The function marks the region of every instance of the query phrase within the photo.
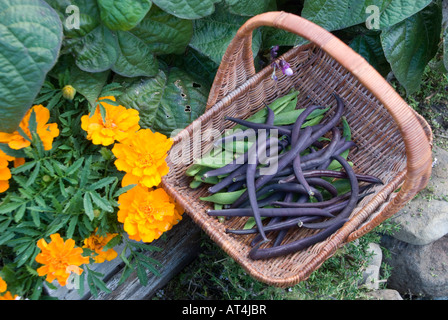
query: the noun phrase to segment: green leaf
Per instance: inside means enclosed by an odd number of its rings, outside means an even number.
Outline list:
[[[179,54],[183,53],[191,38],[193,33],[193,22],[189,20],[181,19],[169,14],[166,12],[153,5],[150,11],[138,25],[129,32],[144,42],[152,53],[157,55],[162,54],[170,54],[172,53]]]
[[[173,15],[183,19],[197,19],[202,18],[209,15],[213,13],[215,9],[215,4],[221,0],[152,0],[152,2],[165,11]]]
[[[93,190],[99,189],[109,185],[116,181],[118,179],[115,177],[105,177],[107,178],[103,178],[90,185],[88,189]]]
[[[117,60],[118,56],[116,38],[112,31],[108,29],[104,26],[100,25],[91,32],[76,41],[72,49],[75,54],[76,65],[82,70],[89,72],[102,72],[111,68]]]
[[[116,235],[118,236],[114,236],[103,248],[103,251],[106,251],[113,248],[119,244],[122,240],[122,237],[120,235]]]
[[[282,29],[279,29],[271,27],[262,27],[262,35],[263,39],[262,44],[265,49],[269,49],[273,46],[277,45],[282,46],[297,46],[305,43],[306,41],[305,39],[295,34]]]
[[[30,213],[33,221],[36,227],[39,228],[40,226],[40,213],[37,211],[31,211]]]
[[[1,204],[0,207],[0,214],[3,214],[11,212],[20,207],[23,203],[24,202],[7,202],[9,203]]]
[[[394,25],[410,17],[416,13],[422,10],[430,4],[433,0],[405,0],[407,1],[399,0],[393,0],[391,1],[383,1],[386,3],[384,8],[381,13],[380,20],[380,29],[384,29]]]
[[[126,77],[153,76],[157,73],[158,65],[155,55],[173,53],[178,54],[183,53],[193,34],[193,25],[192,21],[178,18],[152,5],[148,13],[131,29],[124,28],[114,31],[103,25],[99,25],[82,36],[75,36],[71,39],[66,40],[67,47],[74,55],[77,66],[82,70],[89,72],[102,72],[110,69],[119,74]],[[95,11],[86,4],[83,4],[79,11],[86,9],[92,11],[91,16],[95,17]],[[104,0],[105,3],[112,2],[118,6],[122,6],[119,1]]]
[[[378,17],[379,21],[378,25],[379,29],[384,29],[400,22],[418,12],[427,6],[432,0],[360,0],[306,0],[301,15],[305,18],[321,26],[330,32],[363,23],[370,19],[375,12],[367,9],[374,8],[368,6],[376,6],[378,11]]]
[[[7,155],[18,158],[23,158],[27,155],[25,153],[22,149],[20,150],[16,150],[11,148],[5,143],[0,143],[0,150],[7,154]]]
[[[0,236],[0,245],[6,244],[5,243],[9,240],[10,240],[15,237],[15,233],[13,232],[3,232]]]
[[[98,72],[93,73],[84,71],[80,69],[75,65],[72,65],[70,72],[70,84],[75,88],[77,92],[85,97],[91,106],[95,106],[95,101],[98,99],[103,88],[107,81],[110,71]]]
[[[157,74],[158,68],[158,62],[150,48],[144,41],[133,34],[129,32],[118,31],[116,34],[117,35],[118,49],[118,59],[112,67],[113,71],[123,76],[130,77],[147,76],[149,77]]]
[[[126,31],[133,28],[143,19],[150,9],[152,3],[148,0],[98,0],[98,4],[100,9],[100,14],[102,22],[111,30],[121,30]]]
[[[442,15],[440,3],[435,2],[416,14],[401,22],[385,30],[381,34],[381,40],[385,55],[390,65],[395,76],[406,90],[407,94],[411,94],[417,91],[420,86],[423,73],[428,63],[435,55],[437,51],[440,38]]]
[[[247,16],[254,16],[261,13],[265,12],[269,9],[271,4],[271,0],[224,0],[230,13],[238,15]]]
[[[248,17],[234,15],[217,6],[214,14],[194,21],[194,33],[189,45],[196,50],[209,58],[216,63],[220,64],[223,56],[229,44],[234,37],[239,28],[247,21]],[[261,43],[261,31],[258,29],[253,32],[252,46],[254,58],[259,50]]]
[[[90,291],[95,298],[98,297],[98,290],[95,284],[94,276],[90,271],[87,274],[87,280],[88,286],[90,290]]]
[[[390,66],[384,54],[379,34],[373,35],[361,34],[353,39],[351,43],[350,42],[350,47],[362,56],[384,77],[386,77],[390,70]]]
[[[26,204],[22,204],[15,213],[14,216],[14,221],[17,223],[21,221],[26,211]]]
[[[36,248],[32,243],[30,243],[27,245],[27,249],[21,254],[17,256],[15,262],[17,262],[17,268],[19,268],[29,260],[32,256]]]
[[[88,192],[84,194],[83,199],[83,203],[85,212],[91,221],[93,221],[94,217],[92,202],[90,195]]]
[[[219,65],[207,57],[190,47],[188,47],[185,53],[181,55],[176,55],[164,56],[165,62],[170,66],[174,66],[184,70],[190,74],[194,78],[198,79],[202,79],[206,85],[210,88],[214,80]]]
[[[137,276],[141,285],[144,286],[146,286],[148,282],[148,276],[146,272],[146,268],[139,262],[137,264]]]
[[[35,167],[29,178],[26,183],[25,186],[31,186],[33,184],[37,177],[40,171],[41,166],[40,162],[37,162]]]
[[[76,173],[82,165],[84,161],[84,158],[80,158],[77,160],[66,170],[65,175],[66,176],[70,176]]]
[[[16,130],[25,114],[38,94],[48,72],[54,65],[58,57],[62,41],[62,24],[56,12],[43,0],[5,0],[0,3],[0,119],[0,132],[12,132]]]
[[[136,186],[136,184],[131,184],[133,185],[129,185],[125,187],[123,187],[116,191],[113,196],[114,198],[118,197],[122,194],[128,191]]]
[[[183,70],[176,68],[172,68],[168,71],[159,70],[159,72],[154,78],[145,78],[138,80],[126,89],[126,91],[117,99],[120,104],[129,108],[133,108],[139,111],[140,117],[140,123],[143,128],[150,128],[169,136],[173,130],[185,127],[198,117],[203,114],[208,94],[207,86],[202,84],[201,80],[195,79]]]
[[[126,250],[122,250],[122,251],[119,256],[121,260],[125,263],[125,265],[131,269],[133,269],[131,264],[127,257],[126,256]]]
[[[110,203],[106,199],[102,198],[99,194],[93,191],[88,193],[91,197],[94,203],[99,207],[104,210],[108,212],[113,212],[113,208]]]
[[[72,238],[74,233],[74,231],[77,225],[78,221],[78,215],[76,215],[71,218],[67,229],[66,236],[68,238]]]
[[[13,174],[16,174],[24,172],[32,169],[37,163],[37,161],[29,161],[16,168],[13,168],[12,170]]]

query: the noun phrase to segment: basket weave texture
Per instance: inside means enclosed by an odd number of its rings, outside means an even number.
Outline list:
[[[432,153],[432,132],[427,122],[410,107],[366,60],[333,35],[317,25],[298,16],[283,12],[268,12],[251,18],[241,27],[228,47],[217,73],[209,97],[206,112],[174,137],[174,143],[168,158],[170,172],[163,179],[163,187],[184,208],[186,212],[212,239],[253,277],[262,282],[279,287],[288,287],[306,279],[343,245],[362,236],[393,215],[426,186],[431,173]],[[328,239],[297,253],[267,260],[252,260],[248,257],[252,236],[238,236],[225,233],[225,228],[242,228],[247,218],[233,218],[223,223],[207,215],[206,210],[211,208],[211,204],[198,199],[208,195],[207,188],[190,189],[191,177],[185,176],[185,171],[198,157],[212,148],[213,137],[204,133],[209,132],[223,133],[235,124],[224,120],[225,115],[245,119],[276,99],[288,93],[292,87],[299,91],[298,108],[303,108],[312,104],[331,105],[330,116],[335,104],[333,93],[337,93],[345,103],[345,116],[352,130],[352,140],[360,147],[350,153],[349,160],[353,162],[355,172],[374,175],[384,180],[384,185],[375,186],[374,193],[364,198],[358,205],[345,225]],[[309,40],[309,44],[293,48],[280,57],[289,63],[294,72],[291,77],[283,76],[280,71],[277,82],[270,77],[273,71],[271,65],[258,72],[255,71],[251,47],[252,31],[262,26],[279,28],[296,34]],[[317,231],[299,229],[290,233],[285,241],[294,241]]]

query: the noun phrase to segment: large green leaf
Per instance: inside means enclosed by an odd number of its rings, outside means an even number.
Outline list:
[[[194,33],[190,43],[191,47],[208,57],[219,65],[223,56],[229,44],[234,37],[239,28],[247,21],[248,17],[245,17],[231,14],[218,5],[214,14],[194,21]],[[261,31],[258,29],[254,31],[252,47],[254,56],[257,54],[261,43]]]
[[[131,33],[142,40],[154,54],[167,54],[174,53],[178,54],[183,52],[190,41],[193,34],[193,21],[178,18],[165,12],[156,6],[154,4],[145,18],[133,29],[129,31]]]
[[[150,10],[137,26],[128,31],[112,31],[104,25],[99,25],[84,36],[71,38],[66,40],[67,46],[74,55],[77,66],[81,69],[88,72],[102,72],[110,69],[119,74],[128,77],[153,76],[157,73],[158,65],[155,55],[161,54],[182,53],[185,49],[193,34],[193,25],[192,21],[178,18],[165,12],[153,4]],[[93,9],[90,14],[95,14]],[[79,9],[82,11],[84,7]]]
[[[209,15],[213,13],[215,9],[215,3],[221,0],[152,0],[152,2],[165,11],[173,15],[183,19],[198,19]]]
[[[377,6],[379,15],[379,29],[387,28],[395,24],[400,22],[426,7],[432,0],[306,0],[301,15],[305,18],[321,26],[330,31],[339,30],[351,26],[363,23],[375,12],[367,10],[370,6]]]
[[[210,88],[212,84],[216,74],[219,65],[210,59],[206,57],[192,48],[190,46],[183,55],[167,55],[163,57],[165,61],[168,65],[178,67],[184,70],[190,74],[197,79],[202,79],[205,83]]]
[[[26,111],[30,108],[44,81],[47,73],[55,63],[59,54],[62,38],[62,25],[59,16],[48,4],[41,0],[2,0],[0,4],[0,124],[0,132],[13,132],[18,126]]]
[[[413,15],[417,12],[420,11],[430,4],[432,0],[409,0],[405,1],[401,0],[394,0],[385,5],[381,14],[380,23],[380,28],[382,29],[387,28],[396,24]]]
[[[277,45],[282,46],[294,46],[303,44],[307,41],[305,39],[293,33],[286,31],[282,29],[278,29],[273,27],[262,27],[262,33],[263,39],[262,44],[265,49],[267,49]]]
[[[384,54],[379,34],[361,34],[354,38],[350,44],[350,47],[353,49],[366,59],[383,77],[387,76],[390,70],[390,66]]]
[[[429,61],[434,57],[437,51],[440,38],[441,30],[442,13],[440,3],[434,2],[423,10],[403,21],[381,32],[381,42],[387,59],[390,64],[395,76],[398,80],[405,88],[407,93],[410,94],[418,90],[424,70]]]
[[[93,107],[107,81],[110,72],[109,70],[101,72],[93,73],[83,71],[74,64],[70,69],[70,84],[76,89],[78,93],[84,96],[90,104]]]
[[[100,8],[101,21],[111,30],[119,30],[126,31],[131,29],[137,25],[147,14],[152,4],[149,0],[98,0],[98,4]]]
[[[268,11],[271,5],[271,0],[225,0],[225,2],[228,7],[229,12],[233,14],[241,15],[246,16],[254,16],[261,13]]]
[[[143,128],[150,128],[169,136],[173,130],[184,128],[204,112],[208,93],[207,87],[203,85],[201,80],[195,79],[189,74],[178,68],[171,68],[165,71],[161,70],[155,77],[137,79],[134,83],[127,87],[126,91],[118,97],[118,102],[124,106],[138,110],[140,114],[140,123]]]
[[[100,72],[108,70],[116,63],[118,55],[118,48],[116,36],[107,28],[103,25],[99,25],[99,26],[75,43],[73,50],[75,53],[77,67],[85,71],[92,72]]]
[[[121,75],[130,77],[143,76],[152,76],[156,74],[158,70],[158,62],[148,45],[147,45],[139,38],[129,32],[117,31],[118,51],[118,58],[112,68],[113,71]]]

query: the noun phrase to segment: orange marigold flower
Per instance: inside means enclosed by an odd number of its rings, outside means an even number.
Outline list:
[[[46,280],[51,283],[56,279],[61,286],[65,286],[67,280],[70,275],[71,270],[79,275],[84,271],[78,266],[89,263],[89,257],[82,256],[83,249],[75,246],[75,241],[72,239],[67,239],[65,242],[58,233],[50,235],[51,241],[49,244],[44,239],[40,239],[37,243],[37,246],[41,249],[41,253],[36,256],[35,260],[39,263],[43,264],[43,266],[37,269],[39,276],[47,276]]]
[[[14,295],[14,296],[10,293],[12,292],[7,291],[5,294],[1,295],[0,296],[0,301],[3,300],[18,300],[19,296],[18,295]]]
[[[125,193],[119,196],[118,202],[119,204],[118,221],[124,224],[124,229],[131,239],[138,241],[149,242],[159,238],[163,233],[169,230],[182,219],[182,213],[178,211],[178,208],[171,197],[162,188],[154,189],[149,189],[140,185],[138,185]]]
[[[167,156],[167,152],[173,144],[173,140],[158,132],[153,132],[149,129],[142,129],[137,132],[129,139],[123,143],[115,144],[112,150],[117,159],[115,162],[117,169],[126,173],[122,181],[123,186],[139,183],[149,188],[160,184],[161,178],[169,172],[169,168],[165,160]]]
[[[29,127],[29,122],[31,114],[34,110],[36,116],[36,120],[37,126],[36,131],[42,142],[45,150],[49,150],[52,148],[52,144],[55,137],[59,136],[59,131],[58,127],[56,123],[52,123],[48,124],[47,123],[50,118],[50,113],[48,109],[41,105],[35,105],[26,113],[19,126],[31,140],[32,136]],[[21,149],[30,146],[30,141],[21,136],[19,132],[17,131],[12,133],[8,133],[0,132],[0,143],[8,143],[8,146],[13,149]]]
[[[0,277],[0,293],[2,293],[6,291],[7,289],[7,285],[5,281]]]
[[[93,144],[107,146],[112,144],[116,141],[123,141],[128,138],[130,134],[132,134],[140,129],[139,122],[139,112],[134,109],[128,109],[120,105],[116,106],[110,104],[106,102],[100,102],[106,111],[105,123],[101,115],[99,105],[93,114],[86,115],[81,118],[81,126],[83,130],[87,132],[87,139],[92,141]],[[111,96],[101,98],[98,100],[108,99],[114,101],[116,101],[115,97]]]
[[[14,161],[13,166],[14,164],[14,168],[16,168],[22,165],[26,162],[25,158],[15,158]]]
[[[83,248],[89,249],[95,252],[96,254],[94,257],[96,263],[101,263],[105,261],[110,261],[116,258],[118,254],[113,248],[104,251],[104,247],[108,244],[111,239],[118,235],[117,233],[107,233],[105,237],[97,235],[95,229],[95,232],[91,234],[89,238],[84,239],[84,244]]]
[[[13,161],[16,159],[15,158],[8,155],[1,150],[0,151],[0,193],[4,192],[9,189],[9,180],[11,177],[11,172],[9,166],[9,161]]]

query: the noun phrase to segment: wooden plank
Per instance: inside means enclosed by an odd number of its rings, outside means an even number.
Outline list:
[[[61,300],[144,300],[149,298],[154,295],[156,291],[165,285],[169,281],[188,264],[196,258],[200,249],[200,229],[191,219],[187,214],[184,214],[182,221],[165,234],[165,238],[156,240],[150,244],[163,249],[159,252],[145,252],[144,255],[149,255],[162,264],[159,268],[160,276],[157,276],[147,271],[148,279],[148,284],[142,287],[134,271],[125,282],[118,287],[118,283],[123,271],[124,264],[119,257],[112,261],[99,264],[94,264],[90,269],[103,273],[106,285],[113,292],[109,294],[101,291],[96,299],[89,291],[87,284],[84,285],[85,293],[81,298],[75,289],[69,290],[65,287],[60,287],[56,290],[52,290],[46,286],[48,294]],[[120,253],[123,249],[123,245],[115,249]]]

